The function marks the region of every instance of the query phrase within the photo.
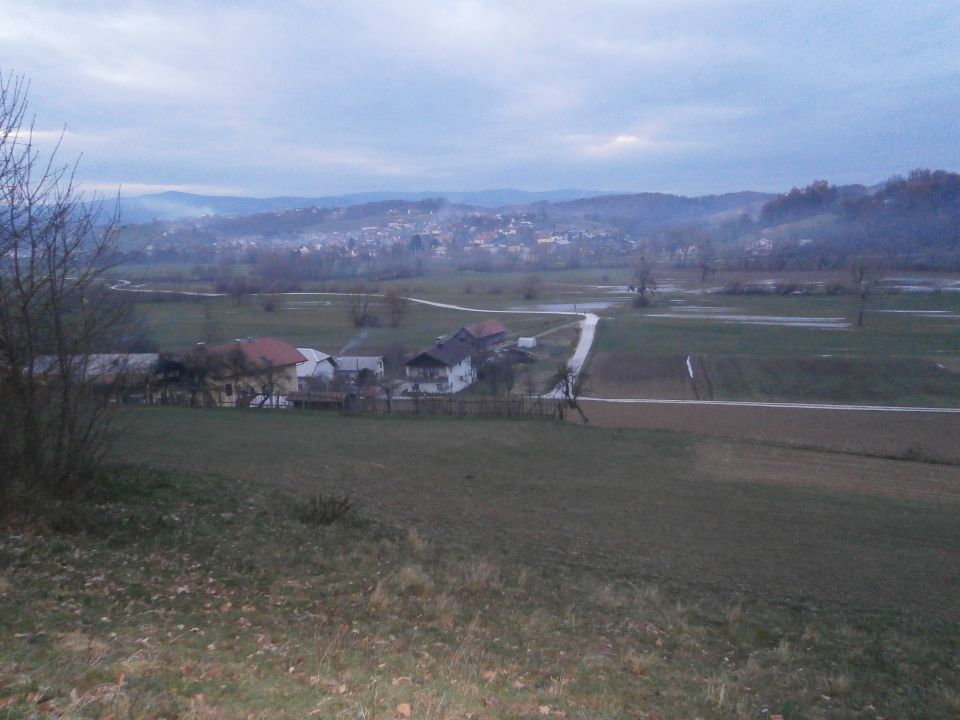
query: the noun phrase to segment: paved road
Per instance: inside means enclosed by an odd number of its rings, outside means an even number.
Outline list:
[[[613,398],[583,397],[584,400],[612,403],[677,405],[705,405],[768,408],[801,409],[877,412],[959,414],[960,408],[940,408],[802,403],[781,403],[738,401],[677,400],[642,398]],[[580,338],[573,354],[568,362],[574,382],[580,373],[592,347],[599,318],[596,314],[588,312],[487,309],[475,308],[409,297],[407,301],[440,308],[487,314],[540,314],[582,317]],[[119,280],[110,289],[131,292],[155,292],[207,297],[218,297],[226,294],[170,290],[154,290],[128,287],[131,281]],[[353,293],[291,292],[283,295],[332,295],[349,296]],[[563,394],[560,385],[543,396],[549,398],[562,398]]]
[[[598,402],[630,404],[687,405],[720,406],[827,410],[913,413],[937,413],[960,414],[960,408],[913,407],[835,404],[815,403],[793,403],[738,401],[704,400],[663,399],[641,398],[612,398],[590,397],[585,396],[580,399]]]
[[[574,353],[568,363],[574,382],[579,375],[593,344],[597,322],[599,318],[596,314],[588,312],[528,310],[480,309],[410,297],[406,297],[405,300],[416,303],[439,308],[486,314],[520,314],[524,315],[537,314],[583,317],[580,323],[581,333]],[[132,283],[128,280],[120,280],[109,288],[118,291],[148,293],[178,294],[199,297],[224,297],[226,293],[209,293],[190,291],[168,290],[152,290],[144,288],[127,287]],[[356,293],[311,292],[290,292],[279,294],[292,296],[309,295],[326,295],[347,296],[356,295]],[[559,385],[544,397],[558,398],[563,396]]]

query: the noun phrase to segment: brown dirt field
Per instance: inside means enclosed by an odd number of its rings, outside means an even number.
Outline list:
[[[640,353],[596,353],[590,358],[587,370],[589,377],[589,393],[611,397],[639,397],[673,399],[699,399],[690,380],[686,365],[686,355],[680,354],[655,355]]]
[[[960,414],[880,412],[732,406],[632,404],[582,400],[581,404],[591,423],[597,426],[680,430],[700,434],[779,443],[796,446],[884,456],[897,456],[912,453],[960,463]],[[572,413],[571,421],[580,421]]]
[[[768,485],[799,487],[928,503],[935,505],[960,505],[960,470],[953,466],[871,458],[840,453],[834,453],[722,441],[703,441],[697,447],[698,460],[708,476],[718,481],[756,483]]]

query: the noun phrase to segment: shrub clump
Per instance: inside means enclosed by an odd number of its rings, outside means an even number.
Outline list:
[[[337,523],[352,524],[358,522],[358,515],[349,497],[345,495],[324,495],[319,492],[297,505],[294,513],[297,520],[307,525],[331,525]]]

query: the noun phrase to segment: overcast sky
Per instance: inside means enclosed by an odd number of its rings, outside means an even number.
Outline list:
[[[66,126],[63,153],[69,159],[82,152],[81,177],[86,188],[133,195],[169,189],[218,194],[317,195],[369,190],[469,190],[504,187],[540,190],[566,187],[701,194],[749,189],[780,191],[821,178],[837,183],[873,183],[920,166],[960,171],[960,3],[951,1],[819,0],[753,2],[736,0],[416,0],[143,2],[0,0],[0,70],[28,76],[38,138],[47,142]]]

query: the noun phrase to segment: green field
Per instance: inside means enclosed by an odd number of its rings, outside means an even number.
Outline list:
[[[686,383],[684,358],[691,355],[705,374],[697,383],[710,387],[704,399],[950,406],[960,405],[960,294],[884,295],[871,298],[862,329],[849,322],[856,312],[855,299],[845,296],[730,296],[726,295],[664,296],[651,308],[622,307],[608,312],[597,330],[590,394],[611,397],[694,397],[691,388],[677,390],[678,379]],[[845,328],[791,326],[789,321],[798,318],[851,324]],[[676,368],[651,379],[668,355]],[[759,317],[770,324],[750,324],[739,319]]]
[[[608,314],[612,320],[599,325],[596,349],[607,352],[683,353],[790,357],[822,355],[890,357],[960,356],[960,318],[912,315],[901,311],[941,312],[947,315],[960,315],[960,293],[936,295],[880,295],[869,304],[863,328],[827,329],[753,324],[684,318],[678,308],[689,305],[711,309],[725,315],[833,319],[846,322],[855,317],[855,301],[847,296],[747,296],[705,295],[683,298],[684,306],[669,302],[678,296],[661,298],[659,305],[644,309],[624,308]],[[674,317],[653,317],[670,313]]]
[[[274,311],[268,312],[263,309],[263,298],[249,297],[239,304],[233,298],[221,297],[173,302],[139,302],[135,307],[146,333],[162,347],[178,347],[200,341],[206,337],[216,341],[225,341],[248,336],[274,336],[299,346],[314,347],[335,353],[353,338],[356,348],[383,352],[396,345],[411,350],[431,344],[437,336],[451,333],[466,324],[485,319],[484,314],[452,310],[411,303],[398,327],[391,327],[386,316],[376,327],[354,328],[348,309],[348,298],[335,295],[286,295],[276,297]],[[517,313],[499,317],[513,337],[540,333],[570,321],[561,317]]]
[[[629,294],[598,286],[628,283],[629,269],[591,269],[539,272],[545,284],[536,299],[522,299],[518,286],[527,273],[442,272],[411,279],[379,283],[374,290],[482,309],[584,309],[586,303],[613,303],[602,310],[586,394],[611,397],[694,397],[692,387],[685,387],[683,357],[692,356],[703,373],[696,396],[711,399],[949,406],[960,404],[960,294],[947,292],[924,294],[878,294],[869,298],[864,328],[853,327],[858,301],[848,294],[732,295],[702,291],[735,283],[749,284],[772,278],[785,283],[843,283],[842,273],[783,273],[771,276],[730,273],[702,284],[692,270],[664,272],[650,308],[633,308]],[[343,295],[274,295],[274,311],[264,312],[265,296],[248,296],[240,303],[228,298],[213,298],[203,302],[138,302],[136,308],[145,330],[161,347],[183,346],[206,338],[225,340],[247,336],[274,335],[294,343],[336,352],[353,338],[361,351],[384,353],[400,347],[409,351],[429,344],[434,338],[483,317],[482,313],[470,313],[411,304],[399,328],[390,328],[384,316],[379,326],[358,330],[351,325]],[[513,336],[542,334],[569,322],[570,318],[518,314],[501,316]],[[572,348],[576,338],[564,333],[547,337],[534,373],[542,380]],[[667,378],[655,378],[666,356],[679,357]],[[351,283],[318,283],[317,288],[338,292],[350,291]],[[207,283],[163,284],[165,288],[211,289]],[[836,323],[841,327],[803,327],[806,321]],[[743,321],[764,318],[764,325]]]
[[[596,429],[553,421],[383,418],[259,411],[156,409],[132,411],[114,459],[128,463],[102,489],[78,503],[48,507],[28,525],[5,525],[0,536],[0,706],[5,717],[144,718],[533,718],[768,717],[792,718],[955,717],[960,710],[955,602],[960,583],[957,555],[960,489],[955,467],[851,457],[870,466],[861,487],[849,486],[837,455],[793,450],[783,465],[799,480],[784,484],[725,460],[742,456],[755,472],[772,447],[662,432]],[[333,525],[322,525],[317,495],[349,494],[355,509]]]

